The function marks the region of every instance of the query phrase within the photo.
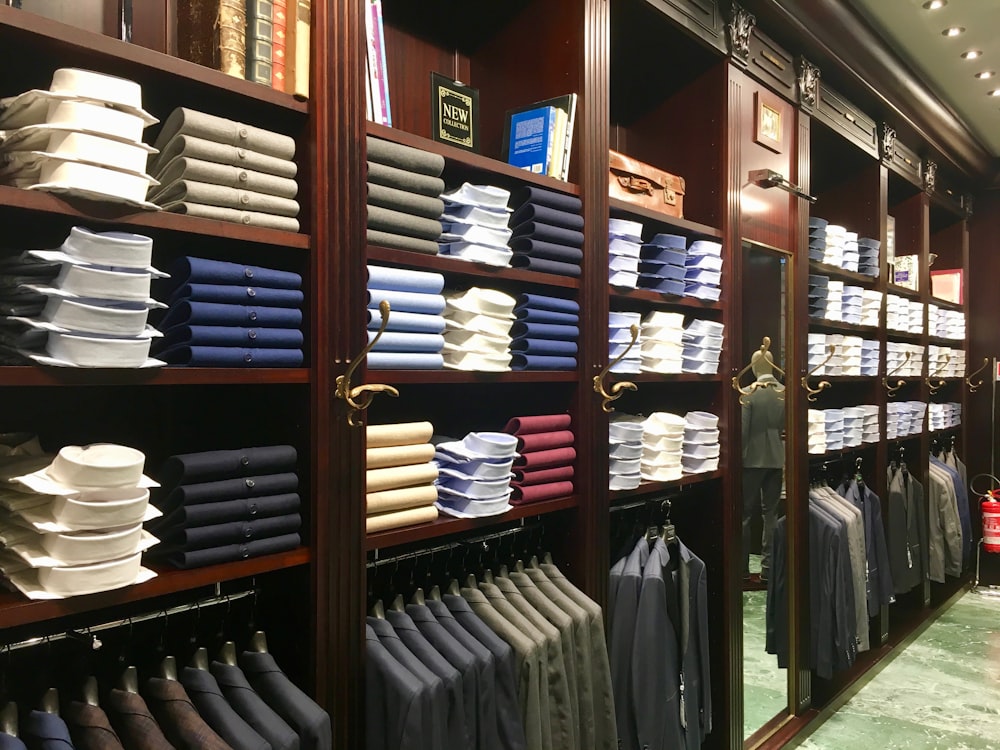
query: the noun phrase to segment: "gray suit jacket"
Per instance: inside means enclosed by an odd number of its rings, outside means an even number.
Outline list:
[[[785,449],[781,434],[785,427],[785,403],[781,398],[781,393],[773,386],[756,389],[748,398],[748,403],[742,407],[742,434],[743,468],[783,468],[785,460]],[[771,375],[763,376],[758,380],[778,382]]]
[[[423,750],[428,736],[424,717],[430,714],[429,699],[422,683],[390,654],[370,626],[366,626],[366,703],[366,750]]]
[[[501,596],[502,601],[489,599],[480,589],[462,587],[461,595],[475,614],[492,630],[511,645],[516,655],[516,673],[519,703],[528,750],[540,750],[551,746],[551,729],[547,713],[547,689],[544,709],[541,691],[548,669],[546,652],[540,634],[537,640],[509,620],[505,614],[514,608]]]
[[[863,521],[860,511],[829,487],[821,487],[818,491],[828,510],[844,520],[847,525],[849,555],[851,562],[852,583],[854,594],[854,610],[858,642],[858,651],[870,650],[869,628],[867,608],[867,590],[865,581],[867,577],[867,557],[865,547]]]
[[[590,636],[590,648],[593,682],[593,691],[595,726],[595,747],[601,750],[618,750],[618,740],[613,687],[612,686],[607,640],[604,625],[604,613],[600,606],[572,584],[554,564],[542,563],[538,567],[547,577],[553,586],[587,613]],[[545,586],[538,584],[545,591]]]
[[[611,613],[609,643],[610,669],[614,693],[614,702],[619,740],[624,748],[634,748],[639,746],[633,709],[632,658],[636,640],[636,625],[643,571],[650,555],[648,542],[642,536],[627,559],[616,588],[615,610]]]
[[[931,462],[929,466],[928,489],[928,576],[932,581],[943,583],[946,575],[957,577],[961,575],[963,560],[963,539],[954,485],[950,475]]]

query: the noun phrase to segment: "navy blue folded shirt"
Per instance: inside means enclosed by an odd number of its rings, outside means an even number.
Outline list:
[[[530,308],[525,308],[515,311],[516,320],[528,323],[540,323],[573,325],[577,325],[579,321],[579,315],[572,313],[566,313],[549,310]]]
[[[548,339],[518,338],[513,340],[510,346],[511,351],[532,354],[554,356],[572,356],[577,354],[578,347],[575,341]]]
[[[302,306],[304,296],[301,291],[288,289],[274,289],[249,285],[239,286],[212,284],[185,284],[176,288],[167,301],[169,305],[185,301],[246,305],[251,304],[272,307],[297,308]]]
[[[184,300],[174,303],[157,325],[162,332],[179,325],[215,325],[248,327],[257,326],[275,328],[300,328],[303,318],[301,309],[250,305],[225,304]]]
[[[572,299],[532,293],[523,293],[517,296],[514,312],[529,308],[554,311],[568,313],[578,314],[580,310],[580,306],[578,302]]]
[[[302,276],[297,273],[216,260],[184,256],[172,263],[168,269],[171,290],[182,285],[196,283],[200,284],[249,285],[277,289],[302,289]]]
[[[301,505],[300,496],[296,493],[204,503],[179,507],[166,516],[147,522],[147,528],[155,533],[160,529],[191,528],[229,522],[242,521],[285,515],[298,512]]]
[[[270,538],[253,540],[245,543],[217,546],[199,550],[175,552],[166,557],[166,562],[177,568],[187,569],[242,560],[295,549],[301,545],[301,536],[295,533]]]
[[[581,273],[580,265],[573,263],[567,263],[524,255],[515,254],[511,260],[511,267],[556,275],[572,277],[579,277]]]
[[[165,460],[157,477],[163,487],[181,484],[203,483],[208,481],[250,477],[259,479],[263,476],[295,471],[297,461],[297,449],[291,445],[269,445],[202,451],[172,455]]]
[[[242,543],[259,539],[265,539],[297,532],[301,526],[301,516],[297,513],[244,521],[238,521],[190,528],[186,527],[178,527],[160,532],[160,543],[146,555],[161,559],[177,551],[190,551]]]
[[[548,242],[527,237],[519,237],[510,240],[509,245],[512,251],[516,254],[568,263],[580,264],[583,258],[583,252],[580,248]]]
[[[582,209],[582,201],[579,197],[534,186],[525,186],[512,193],[510,206],[518,207],[529,202],[569,212],[579,213]]]
[[[177,346],[159,353],[155,356],[168,364],[197,367],[256,367],[260,368],[281,367],[300,367],[304,360],[303,350],[299,349],[278,349],[202,346]]]
[[[517,321],[511,325],[510,334],[513,338],[525,337],[530,338],[559,340],[564,341],[576,341],[579,337],[579,326]]]
[[[224,326],[184,326],[174,327],[165,331],[163,337],[157,341],[155,351],[181,345],[204,346],[225,346],[267,348],[301,348],[305,340],[301,330],[288,328],[247,328]]]
[[[582,230],[584,226],[583,216],[576,212],[568,212],[532,203],[525,203],[512,213],[509,224],[515,227],[526,222],[535,221],[572,230]]]
[[[527,370],[556,370],[575,369],[577,365],[576,357],[541,355],[514,353],[511,359],[511,368],[516,371]]]
[[[534,221],[530,221],[518,225],[513,228],[512,238],[524,237],[559,244],[567,245],[578,248],[583,246],[584,236],[582,232]]]
[[[202,504],[214,504],[228,501],[259,498],[295,493],[298,487],[298,476],[293,473],[274,473],[276,474],[201,482],[177,486],[167,491],[163,489],[154,490],[155,504],[163,513],[168,515],[180,507],[189,507]]]

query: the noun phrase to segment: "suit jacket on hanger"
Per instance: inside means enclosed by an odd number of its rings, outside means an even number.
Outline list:
[[[77,701],[71,701],[63,713],[64,718],[68,726],[76,750],[122,750],[122,745],[117,735],[110,725],[107,715],[100,707]]]
[[[133,693],[115,688],[110,691],[106,700],[107,714],[125,750],[175,750],[174,746],[169,742],[149,710],[144,699],[137,693]]]
[[[628,556],[617,583],[611,582],[616,589],[615,608],[610,618],[609,651],[611,677],[614,688],[614,702],[619,738],[624,748],[638,747],[638,739],[633,709],[632,656],[635,643],[636,622],[643,571],[650,554],[647,540],[643,535]]]
[[[928,577],[932,582],[944,583],[946,574],[955,577],[961,575],[963,560],[963,539],[953,482],[940,463],[932,459],[929,467],[927,493],[928,497]]]
[[[269,743],[274,750],[299,750],[300,742],[297,734],[254,690],[239,667],[213,660],[209,668],[226,700],[240,717],[259,735]]]
[[[21,734],[27,746],[32,750],[73,750],[74,746],[66,723],[60,716],[37,710],[31,710],[21,728]]]
[[[145,685],[145,696],[150,709],[167,738],[179,750],[234,750],[205,721],[198,712],[181,683],[175,680],[153,677],[148,679]]]
[[[897,594],[905,593],[923,582],[927,575],[927,555],[925,513],[923,498],[923,487],[905,467],[890,467],[888,481],[889,521],[888,536],[889,558],[893,583]]]
[[[0,750],[27,750],[26,746],[20,738],[0,732]]]
[[[366,626],[366,750],[424,750],[429,736],[425,728],[424,716],[430,714],[429,697],[420,680],[399,663],[388,651],[370,626]]]
[[[244,652],[240,656],[239,663],[251,685],[264,701],[298,733],[302,750],[330,750],[332,746],[332,729],[329,715],[307,695],[296,686],[280,669],[270,653]]]
[[[867,566],[866,594],[868,615],[873,618],[877,615],[881,606],[894,601],[894,593],[888,559],[888,552],[881,512],[881,501],[866,485],[861,484],[854,478],[840,486],[837,491],[862,512],[865,526],[865,539]]]
[[[496,731],[496,750],[527,750],[524,723],[520,711],[513,649],[480,619],[461,596],[444,595],[441,601],[427,600],[426,605],[443,627],[477,657],[480,680],[489,686],[492,677]],[[481,715],[490,716],[490,707],[481,708]]]

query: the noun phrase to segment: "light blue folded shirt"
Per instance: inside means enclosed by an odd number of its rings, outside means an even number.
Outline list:
[[[368,288],[406,292],[418,292],[432,294],[438,294],[444,289],[444,278],[443,274],[406,269],[368,265]]]

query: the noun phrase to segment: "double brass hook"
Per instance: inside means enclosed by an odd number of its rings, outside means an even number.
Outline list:
[[[351,380],[355,371],[365,359],[387,328],[390,312],[390,303],[386,300],[382,300],[379,305],[379,310],[381,314],[381,321],[378,331],[372,339],[362,350],[350,365],[345,373],[336,378],[335,396],[345,401],[350,410],[348,414],[348,424],[356,427],[362,424],[358,419],[359,414],[370,406],[376,393],[386,393],[391,396],[398,397],[400,392],[392,386],[384,384],[365,384],[352,387]]]
[[[741,394],[739,400],[741,405],[746,406],[749,402],[749,396],[758,389],[762,388],[773,387],[777,389],[781,388],[781,384],[777,382],[765,381],[755,381],[745,388],[740,385],[740,380],[745,373],[752,369],[755,359],[762,357],[770,357],[769,349],[771,342],[770,336],[763,336],[761,345],[751,358],[751,362],[739,371],[731,380],[733,389]],[[773,357],[766,360],[772,369],[784,377],[785,373],[780,367],[773,362]]]
[[[640,329],[638,325],[634,324],[630,327],[631,341],[622,354],[609,362],[593,380],[593,390],[602,397],[601,409],[606,413],[611,413],[614,409],[610,404],[622,396],[624,390],[638,391],[635,383],[628,381],[621,381],[613,383],[609,392],[605,389],[604,379],[611,369],[623,359],[635,344],[638,338]]]
[[[834,357],[836,352],[836,347],[833,343],[828,346],[828,354],[825,359],[810,370],[806,375],[801,378],[800,383],[802,388],[807,391],[807,401],[812,402],[817,401],[817,395],[827,388],[831,387],[831,383],[826,380],[821,380],[815,389],[810,386],[809,379],[814,375]]]
[[[989,358],[984,357],[982,366],[966,377],[965,381],[969,389],[969,393],[974,393],[984,384],[982,379],[975,383],[973,383],[971,379],[986,369],[989,365]]]
[[[889,378],[905,366],[909,361],[911,357],[911,351],[906,351],[903,362],[882,378],[882,384],[886,388],[889,398],[894,397],[895,393],[907,383],[904,379],[899,379],[894,387],[890,385],[888,379]]]
[[[925,379],[925,382],[928,387],[930,394],[934,395],[943,387],[947,384],[944,378],[940,377],[942,372],[946,369],[951,359],[951,353],[945,353],[945,363]],[[936,385],[931,381],[938,377],[938,381]]]

